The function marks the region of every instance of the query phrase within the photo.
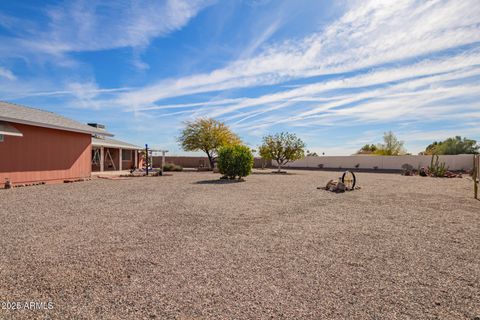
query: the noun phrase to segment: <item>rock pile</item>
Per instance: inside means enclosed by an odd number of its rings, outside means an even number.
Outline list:
[[[462,173],[457,173],[447,170],[443,173],[443,172],[439,173],[442,175],[434,174],[435,173],[430,170],[430,167],[424,168],[426,167],[420,167],[418,170],[414,169],[412,165],[408,164],[403,164],[401,168],[402,168],[402,175],[407,176],[414,176],[418,174],[419,176],[426,177],[436,177],[457,178],[462,178]]]
[[[357,186],[353,189],[349,189],[341,180],[341,178],[339,178],[338,181],[333,180],[329,180],[325,187],[317,187],[317,189],[320,189],[329,191],[337,193],[343,193],[346,191],[350,191],[358,189],[360,189],[361,188]]]
[[[418,175],[424,177],[436,177],[428,168],[422,167],[419,170]],[[441,177],[450,178],[462,178],[462,174],[461,172],[457,173],[450,171],[447,170]]]
[[[333,179],[329,181],[328,182],[325,188],[325,190],[326,190],[337,193],[342,193],[346,191],[347,189],[344,183],[339,180],[340,181],[334,181]]]

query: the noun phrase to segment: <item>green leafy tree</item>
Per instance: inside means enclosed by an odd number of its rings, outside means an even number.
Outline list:
[[[357,154],[374,154],[377,150],[377,146],[373,144],[369,145],[370,144],[365,144],[358,152],[357,150]]]
[[[385,133],[384,134],[383,138],[384,142],[383,144],[378,144],[377,146],[377,150],[373,153],[380,155],[384,155],[393,156],[406,154],[406,152],[404,148],[404,142],[399,140],[398,139],[391,131]]]
[[[312,152],[308,150],[306,152],[306,156],[314,157],[318,157],[319,156],[316,152]]]
[[[210,166],[212,169],[214,167],[214,163],[217,156],[218,150],[222,147],[230,145],[240,144],[242,142],[237,135],[232,132],[228,126],[221,122],[211,118],[200,118],[193,121],[185,122],[185,128],[182,130],[181,135],[178,140],[184,151],[202,151],[206,153],[209,160]]]
[[[253,155],[251,151],[247,146],[239,145],[232,145],[220,148],[218,154],[218,166],[219,172],[229,179],[234,179],[237,177],[240,179],[247,176],[251,173],[254,161]]]
[[[286,132],[282,132],[274,135],[268,135],[263,138],[263,144],[259,148],[259,152],[262,158],[269,160],[275,160],[277,163],[279,172],[281,171],[281,167],[291,161],[292,161],[304,158],[305,154],[305,143],[299,138],[294,134]]]
[[[478,154],[479,152],[480,146],[478,145],[476,140],[468,139],[464,137],[463,139],[459,136],[449,138],[443,141],[438,142],[436,141],[428,146],[423,154],[432,155],[434,154],[443,155],[472,154]]]

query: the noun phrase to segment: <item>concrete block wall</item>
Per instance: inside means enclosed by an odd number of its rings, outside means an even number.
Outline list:
[[[195,156],[165,156],[165,163],[173,163],[181,166],[185,168],[197,168],[201,166],[205,167],[209,167],[209,162],[207,157]],[[254,158],[254,168],[262,168],[262,163],[265,162],[265,167],[271,167],[272,161],[264,160],[260,158]],[[153,167],[161,167],[162,156],[153,156]]]
[[[315,157],[309,156],[302,159],[289,163],[284,167],[293,168],[315,168],[344,169],[354,169],[358,163],[358,169],[367,169],[394,170],[401,170],[402,164],[411,164],[414,168],[421,167],[426,167],[430,164],[431,156],[427,155],[384,156],[355,155],[353,156],[325,156]],[[471,170],[473,167],[474,155],[441,155],[439,158],[441,162],[445,162],[450,170]],[[273,163],[274,167],[277,164]]]

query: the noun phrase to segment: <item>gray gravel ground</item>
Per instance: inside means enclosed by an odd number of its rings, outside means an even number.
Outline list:
[[[167,177],[136,178],[115,181],[98,179],[87,182],[0,190],[0,301],[53,302],[53,310],[5,310],[5,303],[0,311],[1,319],[276,319],[478,319],[480,312],[480,201],[472,200],[472,181],[467,179],[441,179],[365,173],[357,174],[362,189],[342,195],[315,189],[339,173],[291,170],[289,175],[254,174],[241,183],[217,183],[218,175],[210,173],[176,173]]]

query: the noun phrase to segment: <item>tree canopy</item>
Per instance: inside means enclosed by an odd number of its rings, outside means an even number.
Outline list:
[[[268,135],[263,138],[263,144],[259,148],[259,152],[262,158],[270,160],[276,160],[278,167],[278,171],[281,171],[281,166],[291,161],[297,160],[305,157],[305,143],[299,138],[294,134],[286,132],[282,132],[274,135]]]
[[[384,142],[376,145],[374,144],[367,144],[362,147],[356,154],[362,154],[383,155],[387,155],[391,156],[400,155],[406,154],[406,150],[404,148],[404,142],[399,140],[390,130],[389,132],[385,132],[383,138]]]
[[[383,138],[384,142],[383,144],[379,144],[377,145],[377,149],[374,154],[383,155],[387,155],[391,156],[407,154],[404,148],[404,142],[399,140],[398,139],[390,130],[389,132],[385,132]]]
[[[210,163],[211,168],[213,168],[216,157],[217,157],[218,149],[224,146],[239,144],[242,142],[237,135],[232,132],[228,126],[224,123],[211,118],[200,118],[193,121],[189,121],[185,122],[185,127],[182,131],[178,140],[184,151],[202,151],[206,153]]]
[[[358,152],[357,150],[357,154],[374,154],[377,150],[377,146],[373,144],[365,144]]]
[[[446,155],[469,154],[478,154],[479,152],[480,146],[478,145],[476,140],[468,139],[465,136],[462,140],[461,136],[455,136],[447,139],[443,141],[436,141],[429,145],[423,153],[429,155],[435,154],[440,155]]]

